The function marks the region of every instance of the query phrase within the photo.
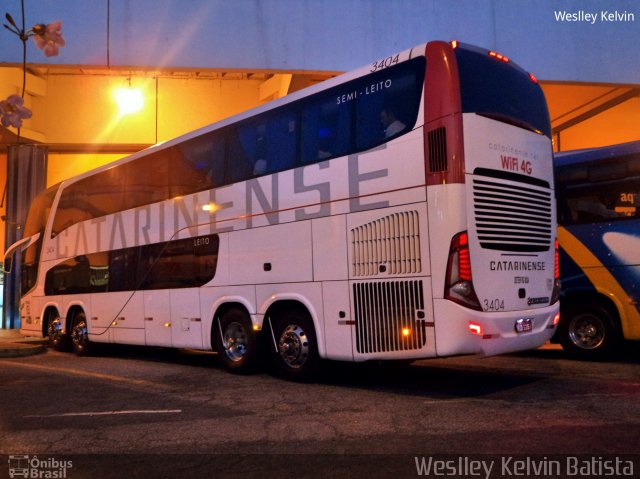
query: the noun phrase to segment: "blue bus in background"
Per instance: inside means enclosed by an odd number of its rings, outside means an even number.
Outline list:
[[[555,154],[556,191],[558,206],[558,239],[560,248],[561,300],[561,318],[555,338],[572,355],[583,358],[598,358],[614,352],[623,339],[640,340],[640,141],[606,147],[563,152]]]

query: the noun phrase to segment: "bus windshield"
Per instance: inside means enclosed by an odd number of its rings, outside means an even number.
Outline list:
[[[525,71],[508,62],[495,59],[485,53],[464,48],[456,48],[455,53],[458,61],[462,107],[462,111],[475,113],[541,133],[550,138],[551,134],[547,107],[542,89],[530,77]]]

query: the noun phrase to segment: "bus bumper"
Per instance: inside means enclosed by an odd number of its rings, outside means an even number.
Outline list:
[[[517,311],[499,312],[482,312],[469,309],[448,300],[435,299],[434,304],[435,311],[436,353],[438,357],[465,354],[473,354],[488,356],[537,348],[550,339],[555,332],[554,320],[559,313],[559,302],[547,307]]]

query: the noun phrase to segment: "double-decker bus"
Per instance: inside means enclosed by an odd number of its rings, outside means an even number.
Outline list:
[[[467,45],[435,41],[378,60],[367,66],[52,186],[36,199],[26,221],[23,240],[11,250],[24,249],[21,262],[21,332],[27,335],[48,335],[51,345],[84,353],[93,341],[215,350],[226,367],[237,372],[251,369],[259,361],[261,344],[272,356],[278,371],[291,378],[304,377],[316,368],[320,358],[349,361],[405,360],[466,354],[490,355],[538,347],[553,335],[559,316],[556,258],[556,221],[550,124],[545,99],[535,77],[502,55]]]
[[[555,158],[556,188],[558,199],[559,239],[562,288],[561,296],[562,316],[556,337],[567,351],[578,357],[592,358],[601,357],[614,352],[622,339],[640,340],[640,141],[613,146],[557,153]]]

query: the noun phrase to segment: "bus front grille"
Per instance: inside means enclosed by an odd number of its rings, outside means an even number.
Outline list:
[[[392,214],[379,219],[357,227],[351,230],[352,254],[352,276],[374,276],[382,272],[390,274],[404,274],[419,273],[421,269],[421,259],[419,225],[419,216],[418,211],[406,211]]]
[[[356,345],[358,353],[369,353],[414,350],[424,347],[426,340],[425,322],[420,316],[424,314],[423,283],[419,280],[414,281],[391,281],[355,283],[353,287],[356,329]]]
[[[476,231],[481,247],[486,249],[517,252],[538,252],[547,251],[551,248],[554,237],[552,230],[552,200],[550,190],[546,189],[536,189],[529,185],[519,185],[515,182],[508,183],[495,181],[489,178],[482,178],[474,177],[473,182],[473,192],[474,214]]]

